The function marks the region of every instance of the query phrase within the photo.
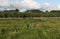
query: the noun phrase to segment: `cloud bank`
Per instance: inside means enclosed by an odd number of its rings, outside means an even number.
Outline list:
[[[0,10],[6,10],[7,8],[7,10],[19,8],[17,9],[27,9],[25,10],[29,9],[33,9],[46,10],[60,10],[60,5],[57,5],[55,6],[48,3],[42,3],[44,4],[39,3],[34,0],[24,0],[22,1],[16,0],[12,2],[11,2],[8,0],[0,0]]]

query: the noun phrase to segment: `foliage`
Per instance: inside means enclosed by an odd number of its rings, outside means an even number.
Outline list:
[[[60,17],[60,10],[53,10],[49,12],[48,11],[44,12],[39,10],[28,10],[24,12],[20,12],[17,8],[16,10],[8,10],[0,11],[0,18],[24,18],[29,17],[27,18],[34,17]]]

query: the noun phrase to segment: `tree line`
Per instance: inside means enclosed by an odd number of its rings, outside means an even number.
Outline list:
[[[8,10],[0,11],[0,18],[9,18],[7,17],[15,18],[13,17],[17,18],[21,18],[30,17],[60,17],[60,10],[53,10],[49,12],[48,11],[44,12],[39,10],[32,9],[34,10],[28,10],[24,12],[20,12],[19,9],[14,9],[16,10]]]

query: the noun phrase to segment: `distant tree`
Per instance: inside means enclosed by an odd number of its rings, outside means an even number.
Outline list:
[[[17,12],[19,12],[19,9],[14,10]]]

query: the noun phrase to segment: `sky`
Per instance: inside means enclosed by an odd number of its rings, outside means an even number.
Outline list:
[[[0,10],[6,10],[19,9],[21,11],[23,11],[33,9],[46,10],[60,10],[60,0],[0,0]]]

